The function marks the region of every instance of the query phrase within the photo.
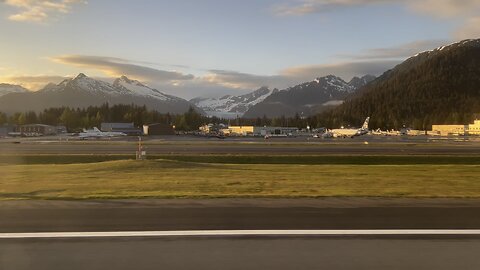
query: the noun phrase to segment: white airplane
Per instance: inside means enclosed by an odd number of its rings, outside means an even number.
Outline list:
[[[357,129],[347,129],[343,128],[339,129],[334,129],[329,131],[327,136],[338,137],[345,137],[343,138],[350,137],[352,138],[356,136],[361,136],[366,134],[369,132],[369,128],[368,128],[370,117],[367,117],[362,127]]]
[[[92,130],[88,130],[84,129],[83,132],[79,133],[78,136],[80,139],[93,138],[108,138],[115,137],[126,136],[127,134],[120,132],[103,132],[96,127],[95,126]]]

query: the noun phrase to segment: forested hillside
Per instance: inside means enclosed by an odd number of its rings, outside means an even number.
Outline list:
[[[386,73],[347,99],[345,103],[334,109],[317,116],[320,125],[331,127],[338,127],[342,125],[360,125],[367,115],[371,117],[370,128],[376,128],[389,129],[393,128],[398,129],[405,125],[418,129],[430,129],[432,124],[462,124],[470,122],[480,111],[480,40],[467,40],[416,55]]]

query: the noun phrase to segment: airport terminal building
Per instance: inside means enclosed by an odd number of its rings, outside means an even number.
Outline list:
[[[468,134],[471,135],[480,135],[480,120],[475,120],[474,123],[469,125],[468,128]]]
[[[433,125],[431,130],[441,136],[447,136],[451,135],[462,136],[466,135],[466,133],[468,129],[468,125]]]
[[[441,136],[447,136],[451,135],[455,136],[476,135],[480,135],[480,120],[475,120],[473,124],[463,125],[433,125],[432,127],[432,131],[435,132]]]
[[[262,126],[264,127],[256,126],[229,126],[229,127],[221,130],[225,135],[240,136],[256,136],[279,135],[293,135],[298,133],[299,129],[295,127],[276,127]]]

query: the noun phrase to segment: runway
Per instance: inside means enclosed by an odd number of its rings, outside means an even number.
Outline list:
[[[231,140],[220,140],[198,139],[187,141],[170,139],[158,141],[146,141],[143,145],[144,150],[150,155],[179,154],[237,154],[300,155],[480,155],[480,143],[475,141],[433,141],[414,139],[403,139],[399,138],[395,140],[366,137],[355,138],[355,139],[327,141],[307,140],[300,141],[295,139],[291,141],[283,140],[273,140],[267,141],[259,139]],[[113,140],[97,141],[68,141],[33,139],[0,140],[0,154],[4,155],[71,154],[100,155],[119,154],[134,154],[139,145],[134,141]]]
[[[229,269],[277,269],[281,270],[292,269],[312,270],[325,269],[333,270],[342,269],[368,270],[425,269],[445,270],[456,269],[474,270],[480,267],[478,252],[480,248],[480,239],[452,239],[418,238],[414,239],[345,237],[336,238],[310,237],[255,237],[173,238],[91,239],[67,239],[19,240],[0,240],[0,269],[13,270],[31,269],[42,270],[73,269],[180,269],[222,270]]]
[[[343,199],[327,198],[323,199],[197,199],[158,200],[82,201],[9,201],[0,203],[0,233],[61,232],[143,231],[224,230],[340,230],[379,229],[480,229],[480,200],[418,199]]]
[[[86,201],[5,201],[0,204],[0,269],[233,269],[478,269],[480,265],[478,254],[480,247],[480,200],[348,198],[326,198],[322,199],[209,199]]]
[[[296,237],[301,236],[305,237],[310,236],[316,237],[321,236],[374,236],[433,236],[437,237],[444,236],[459,236],[480,237],[480,230],[392,230],[375,230],[370,230],[207,230],[185,231],[124,231],[102,232],[49,232],[27,233],[0,233],[0,240],[19,239],[60,239],[83,238],[89,239],[102,238],[128,238],[151,237],[161,238],[174,237],[264,237],[268,236],[277,237]]]

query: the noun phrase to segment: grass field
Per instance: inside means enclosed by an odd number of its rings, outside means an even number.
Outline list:
[[[440,164],[447,165],[461,164],[466,165],[480,165],[480,156],[397,156],[399,155],[391,156],[354,156],[340,155],[336,156],[310,155],[276,155],[272,156],[264,155],[149,155],[149,159],[162,159],[174,161],[201,163],[240,164],[288,164],[311,165],[412,165],[422,164],[431,165],[436,165]],[[87,163],[94,163],[107,161],[130,160],[136,158],[132,155],[24,155],[20,156],[4,155],[0,155],[0,165],[15,165],[22,164],[26,165],[41,164],[64,164]]]
[[[393,197],[480,197],[480,165],[475,165],[474,161],[445,165],[432,163],[422,164],[401,163],[397,164],[341,164],[337,163],[327,164],[299,161],[295,165],[290,157],[282,162],[263,164],[256,163],[247,157],[237,158],[238,164],[219,163],[218,158],[203,159],[203,164],[191,157],[185,162],[177,158],[142,161],[120,160],[90,163],[56,164],[6,164],[0,165],[0,199],[95,199],[133,198],[210,197],[322,197],[326,196]],[[232,158],[224,157],[224,161],[232,162]],[[49,159],[44,156],[43,160]]]

